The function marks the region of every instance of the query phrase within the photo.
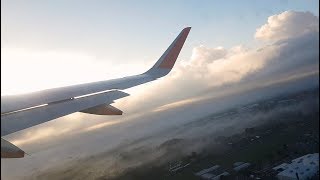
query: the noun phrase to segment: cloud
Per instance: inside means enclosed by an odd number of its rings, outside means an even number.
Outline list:
[[[199,46],[201,47],[195,47],[193,50],[193,52],[191,58],[191,63],[193,66],[202,67],[204,64],[211,63],[216,60],[223,58],[227,55],[227,50],[221,46],[216,48],[208,48],[204,46]]]
[[[276,15],[274,15],[269,17],[267,23],[262,26],[256,30],[255,37],[255,38],[265,40],[280,40],[289,38],[311,32],[319,32],[319,18],[311,13],[309,12],[287,11],[284,12],[280,14]]]
[[[142,90],[130,93],[133,96],[121,100],[118,106],[130,112],[138,111],[142,109],[154,108],[185,99],[201,94],[205,90],[215,93],[215,88],[226,87],[233,84],[237,84],[255,81],[261,83],[268,80],[275,80],[305,72],[318,70],[319,58],[319,45],[318,18],[308,12],[303,12],[287,11],[283,13],[269,17],[267,24],[261,28],[267,38],[269,33],[275,41],[256,49],[252,48],[248,48],[242,45],[238,45],[228,49],[221,47],[212,48],[204,46],[194,47],[190,60],[180,60],[169,76],[165,77],[161,80],[139,87]],[[261,34],[262,30],[259,30],[257,34]],[[157,91],[157,97],[153,94]],[[296,29],[289,32],[290,29]]]

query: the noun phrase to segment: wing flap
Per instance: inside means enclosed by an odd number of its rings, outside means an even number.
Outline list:
[[[20,158],[24,157],[25,153],[25,152],[16,146],[9,142],[1,138],[1,158]]]
[[[120,110],[110,105],[108,105],[102,104],[104,105],[100,105],[90,108],[80,111],[80,112],[85,113],[99,115],[122,115],[123,112]]]
[[[103,104],[112,103],[114,100],[128,96],[128,94],[120,91],[115,90],[111,91],[94,95],[75,99],[71,99],[67,101],[63,101],[46,105],[44,106],[15,113],[3,115],[1,117],[1,136],[3,136],[17,131],[37,125],[48,121],[54,119],[76,112],[93,107]]]
[[[26,94],[5,96],[1,96],[1,114],[28,108],[50,103],[66,100],[80,96],[88,94],[96,93],[114,89],[124,89],[141,84],[154,80],[155,79],[150,76],[146,74],[144,75],[139,75],[131,76],[114,80],[102,81],[65,87],[50,89]]]

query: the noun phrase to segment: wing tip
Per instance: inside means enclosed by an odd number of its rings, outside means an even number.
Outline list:
[[[161,77],[169,73],[173,67],[178,57],[188,35],[192,27],[188,26],[183,29],[172,43],[159,59],[154,66],[145,73],[143,74],[152,74],[152,75],[157,77]]]

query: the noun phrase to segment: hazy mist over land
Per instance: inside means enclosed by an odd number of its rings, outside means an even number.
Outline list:
[[[251,104],[255,102],[264,101],[265,97],[259,97],[269,90],[274,89],[279,91],[266,98],[278,97],[280,89],[293,87],[287,84],[282,84],[277,86],[266,88],[265,90],[259,89],[250,92],[246,92],[233,96],[209,100],[187,105],[173,109],[165,114],[155,113],[148,115],[142,116],[134,121],[112,125],[111,126],[99,129],[92,133],[84,134],[76,134],[71,138],[61,139],[53,144],[59,147],[51,146],[47,151],[38,152],[39,156],[43,153],[53,157],[55,153],[59,153],[61,159],[57,163],[53,168],[51,167],[34,170],[30,178],[34,179],[38,178],[43,179],[59,179],[68,178],[81,179],[85,177],[87,179],[93,179],[101,177],[116,177],[129,170],[146,164],[158,166],[164,164],[173,159],[195,152],[199,152],[209,147],[214,147],[215,141],[215,137],[222,136],[230,136],[236,133],[243,132],[246,127],[253,127],[267,123],[271,120],[279,121],[288,120],[282,117],[295,114],[305,114],[305,116],[310,116],[318,112],[319,102],[317,93],[291,105],[280,106],[269,111],[265,112],[260,111],[256,112],[247,111],[241,112],[243,106],[240,101]],[[231,109],[235,109],[240,112],[237,116],[219,115],[219,112],[227,111]],[[85,153],[74,152],[76,149],[86,150]],[[255,97],[253,101],[246,101],[248,96]],[[87,142],[95,146],[87,146],[82,142]],[[315,82],[314,76],[309,81]],[[178,115],[173,112],[183,113],[183,115]],[[62,144],[68,144],[64,147],[60,147]],[[291,93],[302,92],[299,90]],[[301,80],[308,80],[307,77]],[[319,89],[312,89],[316,92]],[[281,96],[287,99],[287,96]],[[235,100],[238,104],[233,103]]]

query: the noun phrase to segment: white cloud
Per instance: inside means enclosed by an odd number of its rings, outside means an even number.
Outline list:
[[[208,48],[204,46],[198,46],[200,47],[195,47],[193,50],[191,58],[191,62],[193,66],[198,66],[202,67],[205,64],[210,63],[214,61],[225,57],[227,53],[227,50],[221,46],[216,48]]]
[[[255,38],[265,40],[278,40],[290,38],[292,37],[301,35],[305,33],[312,32],[319,32],[319,18],[311,13],[309,12],[286,11],[280,14],[276,15],[274,15],[269,17],[267,23],[262,26],[258,28],[255,34]]]
[[[179,102],[192,102],[193,97],[198,96],[204,93],[218,94],[223,95],[223,87],[227,87],[231,85],[256,82],[262,84],[266,82],[270,82],[288,78],[305,72],[318,71],[319,57],[319,37],[318,30],[304,24],[300,27],[300,19],[304,19],[305,22],[315,22],[314,15],[308,13],[288,11],[280,14],[282,21],[277,21],[278,26],[277,31],[271,28],[266,28],[265,33],[273,35],[274,39],[281,39],[272,44],[271,43],[259,49],[249,49],[242,45],[238,45],[228,49],[221,47],[212,48],[204,46],[195,47],[192,52],[192,55],[189,61],[178,61],[176,66],[170,74],[162,79],[145,85],[133,88],[137,91],[132,91],[131,96],[120,100],[114,105],[130,114],[154,109],[158,110],[167,109],[167,104],[173,104],[174,107],[185,104]],[[286,30],[293,27],[300,28],[303,33],[298,36],[294,33],[290,33],[286,35],[286,39],[281,38]],[[268,18],[268,23],[273,23],[274,15]],[[286,20],[283,20],[285,16]]]

